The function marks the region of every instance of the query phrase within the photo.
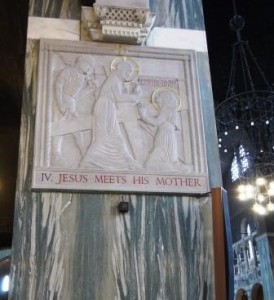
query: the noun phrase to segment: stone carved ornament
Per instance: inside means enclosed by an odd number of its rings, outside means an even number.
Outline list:
[[[155,21],[156,17],[154,13],[151,13],[148,7],[133,7],[125,4],[122,6],[104,5],[97,3],[92,7],[82,7],[81,20],[81,40],[87,40],[111,42],[131,44],[144,44],[147,39]]]
[[[37,106],[35,146],[35,157],[32,187],[37,188],[148,191],[158,191],[160,187],[163,192],[184,191],[204,192],[208,191],[207,175],[200,116],[198,106],[198,99],[191,80],[188,55],[177,54],[168,59],[166,54],[161,54],[161,50],[144,48],[144,53],[140,53],[140,48],[136,47],[136,55],[127,55],[126,51],[118,50],[113,51],[107,49],[116,46],[99,46],[93,51],[91,46],[83,41],[83,47],[91,47],[91,50],[75,51],[81,48],[82,43],[68,47],[68,42],[49,41],[43,41],[40,54],[39,83]],[[49,49],[43,48],[43,42]]]
[[[163,171],[190,172],[192,166],[187,166],[178,154],[177,133],[180,129],[180,116],[178,112],[181,106],[181,98],[173,88],[156,88],[153,92],[150,99],[142,99],[142,89],[138,83],[139,69],[137,62],[130,58],[124,57],[117,57],[113,59],[110,68],[110,72],[100,84],[96,81],[94,70],[101,67],[96,65],[96,61],[90,57],[78,56],[73,65],[67,65],[56,73],[54,81],[55,101],[53,108],[56,122],[63,123],[62,127],[66,128],[65,133],[56,134],[52,137],[51,166],[74,168],[83,168],[107,170],[142,170],[140,169]],[[130,136],[123,124],[123,120],[119,120],[118,113],[118,103],[130,104],[135,113],[135,122],[140,131],[147,131],[150,141],[145,141],[146,145],[151,145],[142,159],[135,156],[133,138]],[[66,146],[63,139],[71,135],[70,152],[78,153],[76,160],[71,160],[66,157]],[[88,116],[92,120],[90,128],[79,128],[75,132],[70,126],[80,122]],[[85,89],[88,95],[82,94]]]

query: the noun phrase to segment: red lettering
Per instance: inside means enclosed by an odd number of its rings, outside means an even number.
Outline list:
[[[189,178],[171,177],[157,177],[156,180],[156,185],[171,186],[171,185],[176,186],[188,186],[190,187],[201,186],[200,182],[199,184],[199,179],[193,178]]]
[[[104,175],[103,178],[103,182],[106,183],[113,183],[112,180],[111,176],[107,175]]]
[[[156,185],[165,185],[163,176],[162,178],[157,177],[156,180]]]
[[[165,181],[165,185],[170,185],[168,186],[172,185],[172,178],[166,178]]]
[[[104,183],[103,180],[103,176],[102,175],[100,176],[95,175],[95,183]]]
[[[49,181],[49,180],[52,175],[51,173],[42,173],[41,176],[42,181],[47,180],[45,181]]]
[[[180,178],[180,185],[183,186],[187,186],[188,184],[188,179],[186,178]]]
[[[122,176],[106,175],[95,175],[95,183],[99,183],[112,184],[118,183],[119,184],[125,184],[126,182],[126,176]]]
[[[199,179],[194,179],[195,185],[196,186],[201,186],[200,182],[199,184]]]
[[[138,176],[133,176],[133,184],[148,184],[149,182],[149,178],[147,177],[140,176],[136,177]]]
[[[188,186],[192,187],[195,186],[194,181],[193,183],[194,179],[192,178],[188,178]]]
[[[63,182],[69,182],[69,178],[68,174],[61,174],[63,179]]]
[[[122,184],[126,183],[126,177],[124,176],[117,176],[117,183],[122,183]]]
[[[138,81],[141,86],[154,87],[172,87],[176,88],[177,81],[173,79],[174,80],[166,79],[163,80],[159,79],[155,79],[139,78]]]
[[[72,183],[76,182],[77,183],[81,183],[81,182],[85,183],[89,180],[88,179],[87,175],[79,174],[66,174],[60,173],[59,176],[58,181],[54,183],[56,184],[67,183]]]

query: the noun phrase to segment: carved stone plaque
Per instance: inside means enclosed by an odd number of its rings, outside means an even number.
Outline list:
[[[184,193],[205,193],[209,191],[202,121],[195,62],[195,52],[188,51],[97,43],[42,40],[40,45],[34,163],[32,188],[44,189],[151,192]]]

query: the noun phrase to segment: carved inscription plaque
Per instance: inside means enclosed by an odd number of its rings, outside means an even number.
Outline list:
[[[204,144],[203,128],[197,82],[194,52],[132,46],[121,46],[113,44],[104,44],[42,40],[40,46],[34,163],[32,188],[44,189],[153,192],[182,193],[206,193],[209,189]]]

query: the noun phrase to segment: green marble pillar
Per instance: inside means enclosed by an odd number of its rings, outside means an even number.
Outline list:
[[[38,40],[28,40],[27,47],[25,85],[22,113],[20,147],[12,257],[11,299],[45,300],[52,299],[87,299],[110,300],[114,299],[179,300],[214,299],[213,249],[212,230],[211,196],[199,197],[130,194],[32,192],[30,187],[32,172],[37,82]],[[216,141],[216,135],[214,128],[213,102],[210,90],[210,80],[206,53],[197,53],[198,61],[199,86],[203,101],[203,111],[206,122],[210,122],[205,133],[208,140],[208,149],[211,186],[219,185],[220,181],[218,174],[218,158],[211,149]],[[31,16],[79,19],[80,3],[71,0],[37,1],[31,0],[29,6]],[[172,10],[167,10],[166,24],[173,24],[174,14],[178,14],[181,25],[194,24],[202,24],[202,10],[200,2],[185,0],[178,6],[171,1],[152,1],[152,7],[159,11],[163,3]],[[130,212],[126,214],[118,214],[117,205],[123,198],[130,202]]]

